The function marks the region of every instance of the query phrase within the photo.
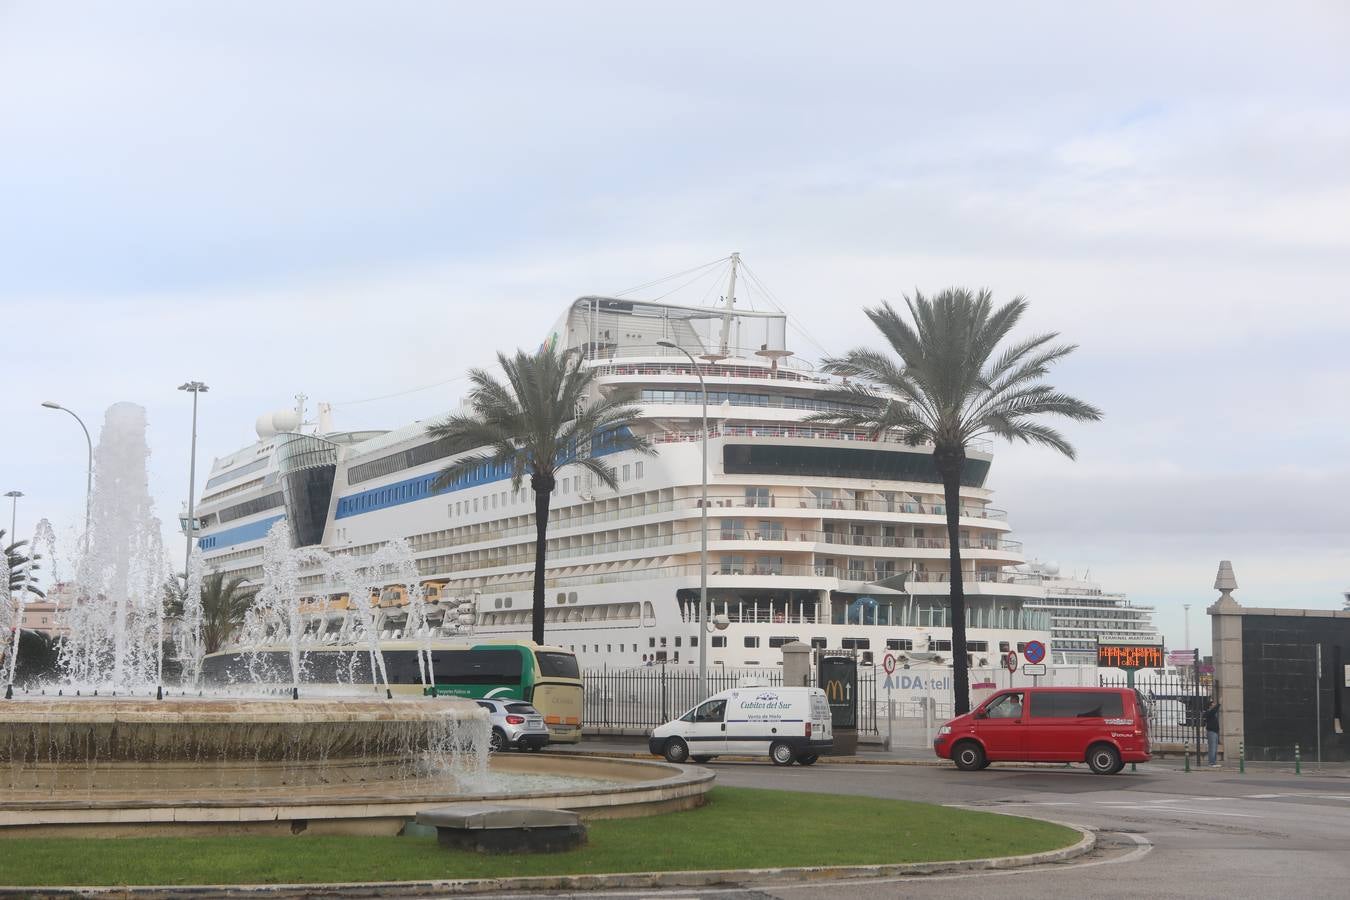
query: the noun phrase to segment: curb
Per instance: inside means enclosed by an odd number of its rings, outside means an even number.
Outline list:
[[[0,898],[21,897],[36,900],[71,897],[134,898],[149,900],[189,897],[199,900],[246,896],[293,900],[315,897],[343,898],[347,900],[432,894],[461,895],[508,891],[593,891],[611,889],[700,887],[773,883],[779,881],[835,881],[945,874],[1019,868],[1073,859],[1091,852],[1096,846],[1096,833],[1080,826],[1056,822],[1079,833],[1079,840],[1069,847],[1032,854],[951,861],[848,866],[789,867],[761,869],[702,870],[431,881],[218,886],[119,886],[0,887]]]
[[[949,761],[934,757],[930,760],[924,759],[873,759],[839,756],[822,756],[817,761],[817,765],[826,764],[887,765],[940,767],[950,765]],[[558,751],[558,755],[567,755],[609,758],[650,760],[663,758],[648,752],[625,751],[569,750]],[[765,762],[769,758],[765,756],[723,755],[717,756],[720,761],[743,762]]]

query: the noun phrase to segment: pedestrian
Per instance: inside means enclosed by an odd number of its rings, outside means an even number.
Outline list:
[[[1219,722],[1220,706],[1216,700],[1210,699],[1203,714],[1203,720],[1207,738],[1208,756],[1208,765],[1212,768],[1218,768],[1217,753],[1219,738]]]

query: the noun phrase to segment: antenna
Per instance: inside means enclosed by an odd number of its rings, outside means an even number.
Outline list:
[[[728,343],[730,327],[734,312],[736,280],[739,261],[739,252],[734,252],[729,256],[731,261],[728,291],[726,295],[721,327],[719,352],[724,359],[728,356]]]

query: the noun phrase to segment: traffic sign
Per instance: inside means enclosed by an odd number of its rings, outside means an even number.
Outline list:
[[[885,655],[883,659],[883,667],[885,672],[888,676],[894,673],[896,666],[896,658],[893,654],[888,652]]]
[[[1016,651],[1009,651],[1004,658],[1004,667],[1011,673],[1017,671],[1019,659]]]
[[[1026,643],[1024,653],[1026,660],[1030,663],[1035,664],[1040,663],[1044,660],[1046,651],[1045,645],[1040,641],[1034,640]]]
[[[1043,664],[1027,664],[1022,667],[1023,674],[1030,676],[1042,676],[1046,674],[1047,665]]]

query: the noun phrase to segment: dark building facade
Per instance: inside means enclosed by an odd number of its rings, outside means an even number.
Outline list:
[[[1244,742],[1248,760],[1293,761],[1296,745],[1305,762],[1317,759],[1319,741],[1323,761],[1350,761],[1350,723],[1346,719],[1350,701],[1350,611],[1300,609],[1244,608],[1229,596],[1209,608],[1213,621],[1217,686],[1223,709],[1221,719],[1225,755],[1229,762],[1237,758],[1239,740]]]

